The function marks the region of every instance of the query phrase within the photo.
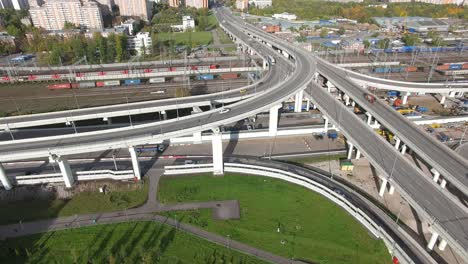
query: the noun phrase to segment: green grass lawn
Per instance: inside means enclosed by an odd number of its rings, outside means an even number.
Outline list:
[[[260,260],[223,247],[165,225],[154,222],[131,222],[127,223],[108,225],[99,225],[91,227],[52,232],[0,241],[0,263],[165,263],[170,264],[185,263],[189,264],[196,263],[251,263],[255,264],[266,263]]]
[[[200,45],[208,45],[212,43],[212,36],[211,32],[207,32],[203,31],[204,32],[187,32],[165,33],[158,33],[156,37],[157,41],[167,41],[172,39],[173,38],[175,42],[176,45],[185,45],[189,46],[190,42],[190,38],[191,38],[192,46],[193,47]]]
[[[233,44],[232,40],[229,37],[222,29],[218,27],[217,30],[216,28],[221,44]]]
[[[143,185],[136,190],[125,190],[127,187],[119,187],[119,191],[114,191],[105,195],[97,191],[93,192],[82,192],[75,195],[70,200],[52,199],[40,199],[10,202],[0,202],[0,224],[17,223],[21,220],[25,222],[39,219],[43,219],[71,215],[113,211],[136,207],[143,204],[147,200],[148,186],[146,180]]]
[[[302,164],[306,164],[313,163],[322,162],[330,160],[338,160],[344,158],[348,157],[347,156],[344,152],[343,154],[327,155],[314,156],[306,157],[298,157],[287,159],[284,160]]]
[[[235,240],[249,244],[279,255],[320,263],[390,263],[390,257],[382,241],[371,238],[364,227],[342,209],[325,198],[307,189],[278,180],[264,177],[239,175],[226,173],[224,177],[215,177],[208,175],[201,175],[175,178],[165,177],[161,178],[158,196],[161,202],[203,201],[233,199],[239,199],[241,208],[241,220],[215,221],[207,210],[168,213],[179,220],[200,226],[209,231],[225,236],[229,235]]]

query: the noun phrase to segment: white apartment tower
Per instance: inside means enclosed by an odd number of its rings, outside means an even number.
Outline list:
[[[153,2],[151,2],[147,0],[114,0],[115,4],[119,7],[120,13],[121,16],[132,17],[139,17],[147,22],[150,18],[151,20],[151,15]]]
[[[49,30],[62,30],[66,22],[73,23],[75,25],[91,29],[103,29],[103,22],[101,13],[98,4],[95,2],[87,0],[47,0],[44,4],[39,3],[36,5],[31,4],[30,13],[32,22],[35,27],[40,27]]]

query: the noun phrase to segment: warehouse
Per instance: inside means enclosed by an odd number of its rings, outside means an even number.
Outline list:
[[[419,21],[415,21],[408,23],[407,27],[409,32],[426,33],[430,31],[441,32],[448,32],[449,28],[449,27],[448,23],[438,19],[432,19],[434,20]]]

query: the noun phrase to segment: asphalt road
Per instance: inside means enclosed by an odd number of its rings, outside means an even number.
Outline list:
[[[460,190],[466,195],[468,195],[468,162],[458,154],[417,126],[411,121],[397,112],[378,98],[373,104],[364,99],[365,90],[349,81],[346,77],[346,73],[338,70],[334,66],[326,64],[320,64],[319,68],[326,77],[332,79],[334,84],[380,121],[382,125],[390,130],[421,157],[433,167],[439,171],[450,183]]]
[[[120,142],[140,137],[156,136],[169,133],[176,133],[186,130],[199,128],[203,125],[208,127],[210,123],[222,123],[229,124],[228,120],[239,119],[238,117],[247,117],[251,113],[258,112],[258,109],[265,108],[280,103],[286,98],[290,96],[303,87],[312,79],[314,68],[309,57],[305,56],[306,52],[301,50],[294,50],[299,53],[303,53],[302,56],[297,56],[296,68],[301,70],[291,72],[290,65],[283,56],[264,46],[253,40],[246,41],[262,54],[268,54],[276,58],[277,63],[272,69],[270,78],[259,85],[263,91],[268,89],[268,93],[263,93],[262,96],[258,96],[251,98],[230,106],[230,111],[226,113],[221,113],[217,111],[205,112],[199,115],[194,115],[178,121],[152,124],[139,127],[134,127],[130,129],[117,129],[91,135],[86,135],[86,133],[69,136],[58,139],[45,138],[42,140],[27,141],[27,142],[19,140],[11,143],[2,143],[0,147],[0,160],[8,159],[14,153],[31,153],[30,149],[42,149],[47,156],[53,149],[57,150],[66,148],[73,149],[89,146],[89,149],[96,149],[96,142],[107,144],[113,144],[112,142]],[[244,40],[249,38],[236,29],[234,25],[226,24],[237,36],[244,36]],[[116,106],[127,110],[128,106]],[[286,79],[289,74],[290,78]]]

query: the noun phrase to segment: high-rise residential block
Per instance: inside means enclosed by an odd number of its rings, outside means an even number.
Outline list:
[[[37,4],[37,6],[31,5],[29,12],[34,26],[43,28],[47,30],[62,30],[66,22],[74,24],[74,25],[91,29],[103,29],[103,22],[101,13],[98,4],[95,2],[87,0],[47,0],[46,2]]]
[[[130,17],[139,17],[144,20],[147,21],[152,18],[151,17],[152,7],[153,3],[147,0],[114,0],[115,4],[119,7],[120,14],[121,16]]]
[[[186,0],[186,6],[193,7],[198,9],[203,8],[208,8],[208,0]]]

